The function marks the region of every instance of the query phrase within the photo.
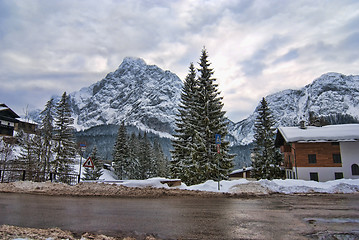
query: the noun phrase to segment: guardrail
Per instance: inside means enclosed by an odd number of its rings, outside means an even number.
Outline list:
[[[25,181],[46,182],[44,181],[59,182],[66,183],[70,185],[74,185],[80,182],[80,176],[77,174],[67,174],[52,172],[45,172],[29,171],[22,169],[0,169],[0,181],[1,183],[8,182]]]

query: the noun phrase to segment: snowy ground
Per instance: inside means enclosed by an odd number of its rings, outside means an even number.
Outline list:
[[[306,193],[355,193],[359,192],[359,179],[344,179],[322,182],[299,180],[290,179],[282,180],[266,180],[252,181],[245,179],[238,179],[240,180],[225,181],[221,181],[219,189],[218,188],[218,182],[211,180],[199,185],[188,186],[183,183],[175,188],[183,190],[190,190],[210,192],[217,192],[235,194],[245,193],[252,194],[258,194],[281,193],[285,194]],[[169,179],[161,178],[154,178],[146,180],[133,180],[117,181],[114,177],[114,175],[111,171],[104,169],[103,174],[99,182],[109,182],[128,187],[140,187],[169,188],[166,184],[162,184],[161,181],[165,181]],[[75,166],[75,171],[79,172],[78,165]],[[81,173],[83,173],[82,169]]]
[[[245,179],[238,179],[240,180],[222,181],[218,190],[218,182],[211,180],[199,185],[188,186],[183,183],[176,188],[183,190],[190,190],[211,192],[234,193],[247,193],[258,194],[281,193],[285,194],[304,193],[355,193],[359,192],[359,179],[344,179],[322,182],[299,180],[290,179],[282,180],[266,180],[252,181]],[[170,188],[165,184],[160,183],[169,179],[163,178],[154,178],[146,180],[138,180],[116,181],[109,170],[104,170],[101,180],[105,182],[110,181],[114,183],[128,187],[145,187],[166,188]]]

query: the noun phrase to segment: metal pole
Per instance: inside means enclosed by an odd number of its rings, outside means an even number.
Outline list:
[[[82,154],[80,154],[80,161],[79,172],[78,179],[78,183],[80,183],[81,175],[82,160]]]
[[[220,146],[218,143],[217,146],[218,150],[217,148],[218,158],[217,157],[218,161],[217,160],[218,167],[217,165],[218,173],[218,191],[220,191],[220,168],[219,170],[220,165],[219,162],[220,158],[219,153],[220,155]]]

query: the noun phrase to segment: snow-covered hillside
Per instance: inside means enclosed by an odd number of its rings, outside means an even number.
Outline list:
[[[347,76],[337,73],[327,73],[314,80],[312,83],[298,90],[286,90],[270,95],[266,97],[269,107],[272,111],[276,122],[276,126],[297,126],[301,120],[308,120],[310,111],[318,116],[333,117],[339,114],[344,115],[349,115],[359,119],[359,76]],[[231,125],[229,131],[232,136],[232,145],[245,145],[253,142],[253,129],[258,107],[253,114],[238,123]]]
[[[165,71],[154,65],[147,65],[141,58],[134,58],[126,57],[117,70],[108,74],[104,79],[88,87],[84,87],[79,91],[69,94],[75,117],[75,122],[77,129],[86,129],[94,126],[108,124],[120,124],[123,120],[128,125],[132,125],[139,128],[161,133],[165,133],[172,134],[175,126],[175,119],[176,109],[179,101],[183,83],[177,76],[169,71]]]

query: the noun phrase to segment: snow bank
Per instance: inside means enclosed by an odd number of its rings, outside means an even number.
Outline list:
[[[221,181],[221,188],[222,189],[218,190],[218,183],[211,180],[201,184],[187,187],[186,189],[191,190],[209,191],[218,192],[241,193],[260,193],[264,194],[273,193],[282,193],[286,194],[301,193],[355,193],[359,192],[359,179],[343,179],[330,181],[326,182],[322,182],[299,180],[288,179],[284,180],[269,180],[249,181],[245,179],[240,180],[228,181]]]
[[[287,180],[271,180],[273,181],[266,180],[262,180],[258,181],[261,185],[269,189],[273,192],[288,194],[297,193],[309,193],[313,192],[320,193],[352,193],[359,192],[359,179],[343,179],[324,182],[286,179]]]
[[[359,179],[342,179],[325,182],[321,182],[289,179],[283,180],[269,180],[249,181],[245,179],[239,179],[241,180],[223,181],[220,182],[220,189],[218,189],[218,182],[211,180],[201,184],[189,186],[183,183],[179,186],[174,188],[185,190],[232,193],[250,193],[257,194],[280,193],[286,194],[303,193],[355,193],[359,192]],[[162,178],[152,178],[145,180],[135,180],[113,181],[110,182],[129,187],[138,187],[142,188],[146,187],[163,188],[169,188],[167,184],[162,182],[171,181],[170,179]]]

